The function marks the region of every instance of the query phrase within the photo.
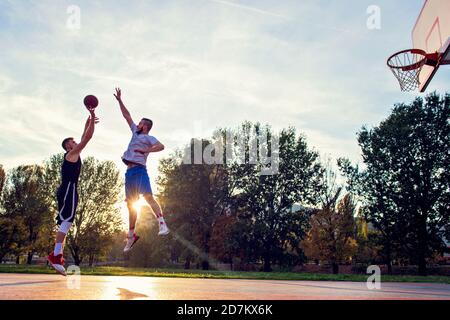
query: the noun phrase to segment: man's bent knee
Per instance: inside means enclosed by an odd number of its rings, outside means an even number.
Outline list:
[[[64,221],[60,224],[58,232],[63,233],[65,235],[67,234],[72,224],[71,222]]]

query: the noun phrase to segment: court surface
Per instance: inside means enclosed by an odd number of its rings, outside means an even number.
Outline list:
[[[278,300],[321,300],[336,299],[340,300],[355,299],[440,299],[450,300],[450,284],[412,283],[382,283],[379,290],[368,290],[366,283],[356,282],[307,281],[244,280],[224,279],[198,279],[176,278],[120,276],[81,276],[77,279],[72,276],[65,278],[59,275],[33,274],[12,274],[2,273],[0,277],[0,299],[25,299],[29,300],[40,299],[89,299],[128,300],[135,299],[168,300],[174,299],[183,300],[209,299],[220,300],[234,299],[253,300],[261,299]]]

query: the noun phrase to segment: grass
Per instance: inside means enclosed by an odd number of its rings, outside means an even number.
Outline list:
[[[272,272],[268,273],[260,272],[250,272],[230,271],[208,270],[209,271],[197,270],[165,269],[141,268],[107,267],[87,267],[81,266],[81,275],[127,276],[165,277],[180,278],[198,278],[221,279],[243,279],[266,280],[297,280],[320,281],[348,281],[363,282],[367,281],[368,275],[354,274],[339,274],[335,275],[331,274],[304,273],[284,272]],[[450,277],[446,276],[429,276],[425,277],[417,276],[382,275],[381,281],[388,282],[414,282],[443,283],[450,284]],[[41,274],[55,274],[54,270],[48,266],[10,265],[0,265],[0,273],[18,273]]]

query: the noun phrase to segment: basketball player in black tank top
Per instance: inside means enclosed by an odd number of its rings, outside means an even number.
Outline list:
[[[83,134],[80,142],[78,145],[73,138],[67,138],[62,141],[62,146],[66,152],[64,158],[61,170],[61,175],[62,181],[57,191],[58,211],[56,219],[59,229],[56,235],[55,247],[54,251],[49,254],[48,260],[54,269],[62,275],[67,275],[64,266],[63,249],[63,245],[66,235],[74,221],[78,200],[77,186],[82,164],[80,156],[81,152],[93,136],[95,125],[98,121],[95,115],[94,108],[88,108],[90,115],[86,122]]]

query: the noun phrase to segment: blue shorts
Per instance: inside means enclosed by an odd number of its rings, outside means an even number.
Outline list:
[[[146,167],[142,166],[136,166],[127,170],[125,176],[125,188],[126,200],[130,200],[134,201],[138,199],[140,194],[152,193],[149,177],[147,173]]]

